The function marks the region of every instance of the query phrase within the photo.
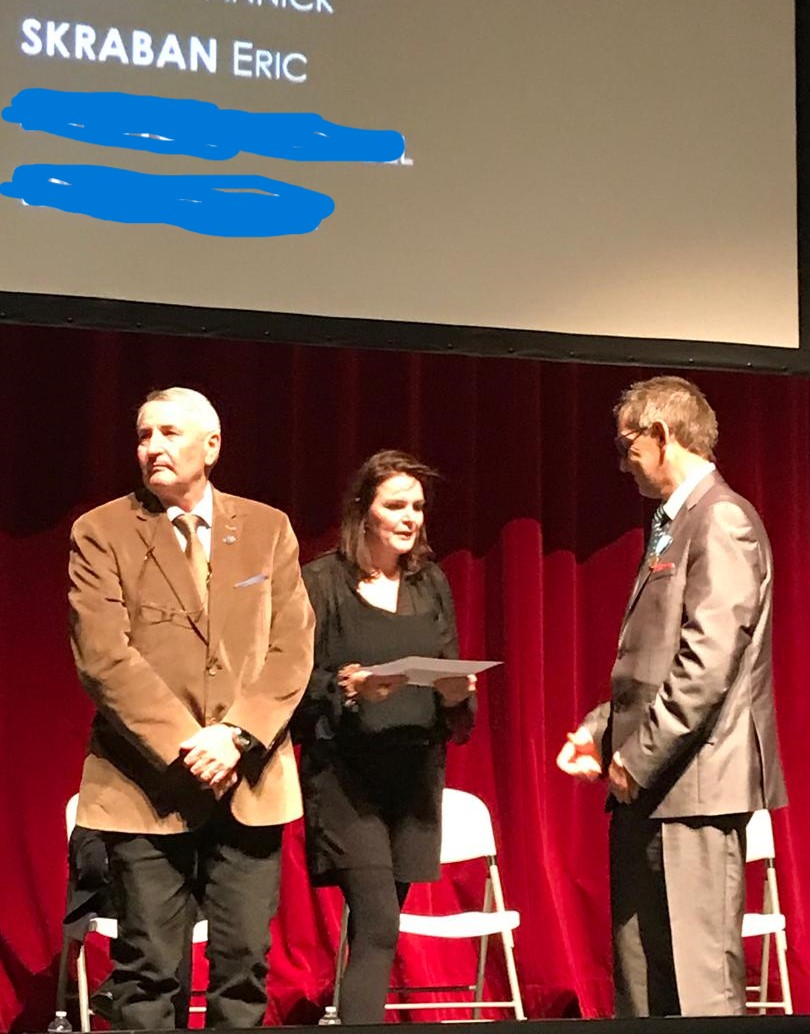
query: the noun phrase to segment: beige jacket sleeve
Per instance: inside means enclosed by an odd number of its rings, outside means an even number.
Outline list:
[[[72,528],[69,565],[69,597],[71,646],[80,680],[99,711],[157,767],[166,767],[178,758],[179,744],[199,730],[200,724],[132,644],[130,623],[115,551],[92,512],[78,519]]]

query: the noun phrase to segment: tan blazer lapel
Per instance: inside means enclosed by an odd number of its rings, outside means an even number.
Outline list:
[[[200,602],[189,564],[179,545],[173,528],[164,510],[154,511],[142,505],[138,512],[139,523],[138,532],[146,545],[149,553],[171,588],[181,609],[188,617],[191,624],[205,642],[208,638],[206,613]]]
[[[213,653],[220,640],[231,604],[238,576],[241,537],[243,532],[243,518],[237,511],[233,500],[214,489],[214,511],[211,544],[211,576],[209,584],[209,644]]]

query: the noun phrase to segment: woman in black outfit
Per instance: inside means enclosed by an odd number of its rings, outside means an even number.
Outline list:
[[[339,549],[304,566],[304,579],[316,614],[315,667],[294,722],[301,745],[301,778],[304,797],[308,867],[315,886],[339,885],[350,908],[349,958],[341,993],[340,1016],[343,1023],[378,1023],[384,1020],[384,1004],[398,935],[399,913],[411,883],[439,878],[440,818],[447,740],[466,741],[474,716],[475,677],[443,677],[431,687],[405,685],[405,676],[383,677],[370,673],[366,667],[413,655],[452,658],[458,653],[453,601],[446,578],[431,558],[424,527],[425,487],[436,473],[403,452],[385,451],[371,456],[355,475],[345,499]]]

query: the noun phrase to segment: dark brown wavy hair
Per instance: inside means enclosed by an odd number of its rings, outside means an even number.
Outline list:
[[[366,519],[379,486],[390,477],[397,475],[408,475],[421,483],[427,506],[431,494],[432,484],[438,476],[437,472],[407,453],[396,450],[382,450],[369,457],[351,478],[343,503],[338,553],[348,562],[357,578],[371,577],[374,570],[366,540]],[[420,529],[413,549],[399,560],[405,574],[415,574],[425,566],[432,556],[424,525]]]

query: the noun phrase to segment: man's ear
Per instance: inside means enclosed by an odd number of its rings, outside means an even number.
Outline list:
[[[658,443],[659,447],[664,448],[673,439],[669,428],[666,422],[662,420],[656,420],[650,425],[649,434]]]
[[[219,457],[221,442],[221,436],[219,432],[210,432],[207,436],[205,443],[205,465],[208,471],[215,465]]]

